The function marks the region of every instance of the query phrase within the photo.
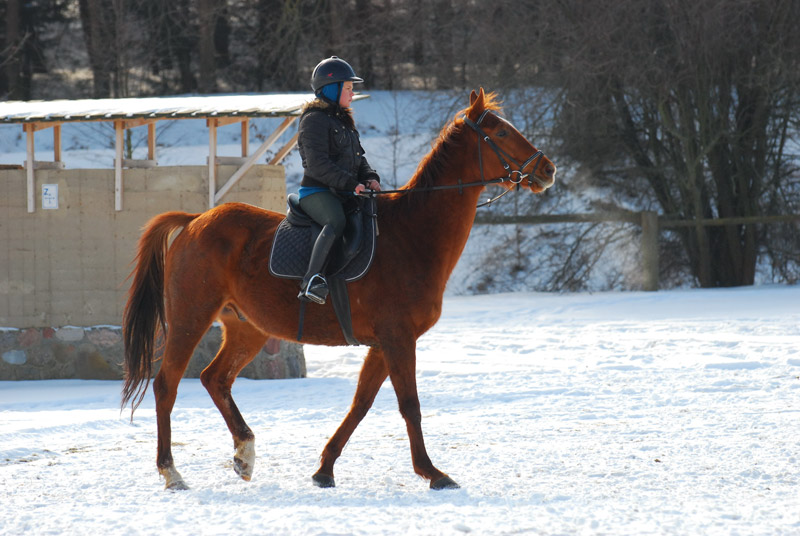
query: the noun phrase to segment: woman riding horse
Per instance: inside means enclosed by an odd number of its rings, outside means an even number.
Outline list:
[[[328,292],[327,283],[323,272],[332,247],[343,236],[346,221],[343,203],[349,196],[360,193],[366,189],[380,191],[380,178],[367,162],[349,107],[354,96],[353,84],[363,82],[348,63],[334,56],[320,62],[313,71],[311,85],[318,98],[304,106],[298,130],[298,145],[304,171],[299,194],[301,208],[323,228],[315,241],[306,273],[302,281],[298,298],[321,304],[325,303]]]
[[[369,348],[362,366],[351,408],[324,448],[313,481],[319,487],[334,487],[334,465],[387,377],[391,380],[408,435],[414,471],[429,482],[432,489],[458,488],[458,484],[432,463],[425,446],[415,372],[417,339],[439,319],[446,283],[466,244],[475,217],[478,198],[486,185],[495,184],[512,191],[522,187],[539,194],[554,184],[556,166],[499,114],[496,99],[482,91],[470,94],[470,105],[448,124],[409,182],[397,192],[382,192],[377,221],[381,234],[370,271],[350,288],[354,336]],[[136,267],[123,320],[126,376],[121,404],[138,407],[150,381],[160,333],[164,337],[163,357],[153,384],[158,432],[156,464],[169,489],[188,489],[173,460],[171,418],[179,383],[197,345],[214,321],[222,321],[223,343],[216,357],[201,374],[201,380],[228,426],[234,442],[234,470],[243,480],[251,480],[256,459],[255,438],[233,399],[231,388],[237,376],[271,337],[294,340],[301,303],[295,298],[296,286],[291,280],[264,276],[275,233],[285,215],[240,203],[226,203],[201,214],[166,212],[149,221],[139,242]],[[320,306],[308,310],[306,339],[310,344],[333,345],[347,344],[331,306]],[[353,130],[344,139],[359,147]],[[328,116],[317,112],[318,120],[328,121]],[[382,284],[391,276],[393,285]]]

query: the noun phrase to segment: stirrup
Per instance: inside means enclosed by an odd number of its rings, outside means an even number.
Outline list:
[[[302,288],[297,298],[314,302],[321,305],[325,305],[328,292],[328,288],[326,278],[321,274],[315,274],[310,279],[303,289]]]

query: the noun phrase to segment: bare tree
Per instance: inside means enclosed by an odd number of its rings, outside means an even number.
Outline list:
[[[48,27],[54,23],[63,21],[65,8],[63,0],[46,0],[38,2],[22,2],[18,0],[9,0],[0,6],[0,14],[5,18],[5,23],[0,29],[2,36],[0,48],[0,91],[7,91],[9,99],[20,100],[32,99],[34,74],[47,72],[45,50],[54,43],[47,34]]]
[[[561,54],[555,75],[565,90],[557,125],[566,151],[591,167],[596,183],[627,194],[627,198],[643,208],[659,206],[661,213],[686,220],[757,216],[764,214],[786,178],[788,159],[784,140],[789,122],[798,116],[800,37],[794,25],[800,18],[800,4],[792,1],[740,0],[641,0],[585,2],[567,0],[548,4],[549,11],[559,17],[557,27],[569,30],[549,34],[549,44]],[[696,281],[704,287],[752,284],[766,234],[750,223],[715,227],[694,226],[671,234],[680,242]]]
[[[93,97],[99,98],[111,96],[111,78],[114,67],[113,50],[113,27],[114,21],[112,8],[110,0],[79,0],[80,14],[83,27],[83,33],[93,77]]]
[[[20,28],[21,16],[20,12],[21,4],[20,0],[10,0],[6,3],[5,10],[5,35],[2,66],[3,70],[5,86],[9,93],[10,100],[19,100],[23,98],[20,84],[19,82],[21,66],[21,58],[19,52],[22,42],[22,37],[20,34]]]

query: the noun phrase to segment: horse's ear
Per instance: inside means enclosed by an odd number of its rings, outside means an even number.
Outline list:
[[[470,97],[470,115],[473,116],[473,121],[481,113],[482,113],[485,106],[485,96],[483,88],[480,88],[479,94],[472,90]]]

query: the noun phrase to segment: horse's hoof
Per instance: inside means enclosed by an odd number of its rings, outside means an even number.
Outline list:
[[[243,480],[247,481],[251,481],[253,471],[253,467],[246,462],[240,458],[234,456],[234,470]]]
[[[181,491],[189,489],[179,472],[175,468],[173,464],[164,468],[159,468],[159,473],[165,478],[165,489],[172,491]]]
[[[244,481],[250,481],[252,477],[254,467],[255,457],[254,440],[241,441],[236,447],[236,452],[234,456],[234,470]]]
[[[190,490],[183,480],[178,480],[171,482],[167,483],[164,490],[175,491],[181,491]]]
[[[459,489],[460,487],[457,483],[448,476],[445,476],[435,481],[431,482],[430,488],[435,490],[452,489]]]
[[[335,482],[333,477],[331,476],[319,473],[317,473],[312,476],[313,483],[318,487],[323,488],[331,488],[335,487]]]

